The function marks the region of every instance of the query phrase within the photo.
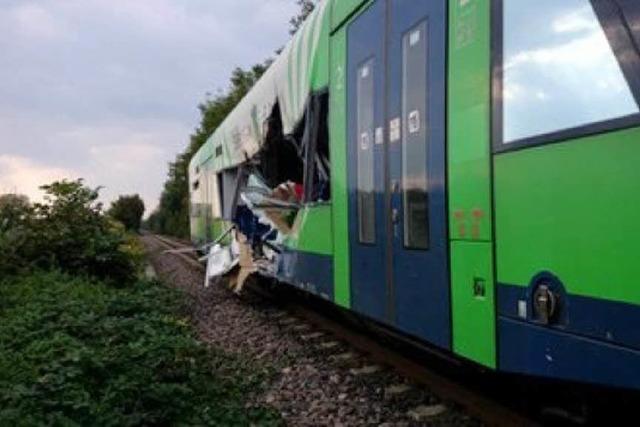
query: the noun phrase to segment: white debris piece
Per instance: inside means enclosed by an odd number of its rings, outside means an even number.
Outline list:
[[[230,245],[226,246],[222,246],[219,244],[213,245],[209,250],[207,257],[207,264],[205,278],[205,287],[209,287],[210,279],[224,275],[233,269],[239,262],[239,251],[237,242],[234,239]]]

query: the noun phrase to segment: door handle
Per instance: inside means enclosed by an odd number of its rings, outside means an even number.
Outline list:
[[[393,208],[391,217],[393,225],[394,224],[398,224],[399,220],[399,211],[397,208]]]
[[[397,180],[392,180],[391,185],[391,191],[394,193],[400,193],[400,182]]]

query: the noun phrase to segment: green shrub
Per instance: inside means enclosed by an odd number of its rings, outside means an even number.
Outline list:
[[[179,304],[185,297],[157,283],[139,282],[124,288],[116,288],[99,282],[76,278],[60,273],[39,273],[31,276],[16,277],[0,281],[0,417],[0,425],[77,425],[110,426],[165,425],[221,425],[276,424],[279,419],[271,412],[257,408],[245,409],[246,396],[258,387],[267,373],[239,358],[232,358],[198,343]]]
[[[45,202],[32,205],[24,204],[11,204],[11,208],[0,208],[0,251],[3,255],[0,259],[0,274],[12,274],[33,269],[58,269],[71,273],[86,275],[119,283],[128,282],[134,279],[139,267],[140,258],[125,250],[132,245],[131,239],[120,224],[104,216],[101,204],[97,202],[99,190],[86,187],[81,180],[56,182],[42,187],[45,192]]]

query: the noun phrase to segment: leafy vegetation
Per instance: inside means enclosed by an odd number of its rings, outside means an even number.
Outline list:
[[[45,192],[45,203],[30,204],[24,198],[3,196],[5,201],[0,208],[0,276],[34,270],[58,269],[62,271],[89,276],[124,284],[134,280],[140,266],[142,252],[136,241],[128,235],[120,224],[103,215],[101,204],[97,202],[100,189],[92,189],[84,185],[82,180],[70,181],[65,180],[41,187]]]
[[[191,158],[208,139],[227,116],[260,78],[272,62],[271,58],[248,69],[236,68],[232,73],[228,89],[215,95],[208,94],[204,102],[198,106],[201,116],[199,125],[191,135],[188,147],[181,153],[169,165],[168,177],[165,183],[158,208],[151,214],[146,224],[148,228],[158,233],[186,238],[189,234],[189,209],[188,166]],[[294,34],[306,18],[313,11],[316,1],[310,0],[295,0],[300,9],[299,13],[290,20],[290,32]]]
[[[279,423],[278,414],[265,409],[245,407],[249,393],[256,390],[270,372],[259,369],[236,356],[232,357],[198,343],[184,308],[185,296],[156,282],[138,279],[143,250],[137,241],[125,233],[124,226],[105,215],[98,200],[99,190],[86,187],[81,180],[56,182],[42,187],[46,193],[44,203],[31,204],[24,196],[8,195],[0,196],[0,378],[0,425],[104,426],[175,425],[242,425]]]
[[[109,216],[123,224],[127,231],[137,232],[140,228],[145,208],[144,202],[138,194],[134,195],[120,196],[117,200],[112,203],[108,212]]]
[[[0,425],[81,425],[104,426],[171,425],[242,425],[279,423],[275,413],[259,408],[245,409],[246,395],[258,388],[267,372],[250,370],[246,361],[206,348],[196,340],[181,307],[182,295],[157,283],[140,282],[128,287],[116,288],[100,282],[53,272],[3,279],[0,283]]]

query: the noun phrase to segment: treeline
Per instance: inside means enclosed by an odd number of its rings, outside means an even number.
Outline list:
[[[160,199],[159,206],[149,217],[146,223],[147,228],[157,233],[185,238],[189,237],[189,206],[188,165],[193,155],[198,151],[221,124],[227,116],[260,78],[274,60],[270,58],[247,69],[238,67],[232,73],[228,89],[213,96],[209,95],[198,107],[201,116],[199,125],[190,136],[188,145],[184,151],[176,156],[175,160],[169,164],[169,170]],[[299,7],[299,13],[290,19],[290,31],[292,35],[300,27],[306,18],[313,10],[317,0],[294,0]]]

